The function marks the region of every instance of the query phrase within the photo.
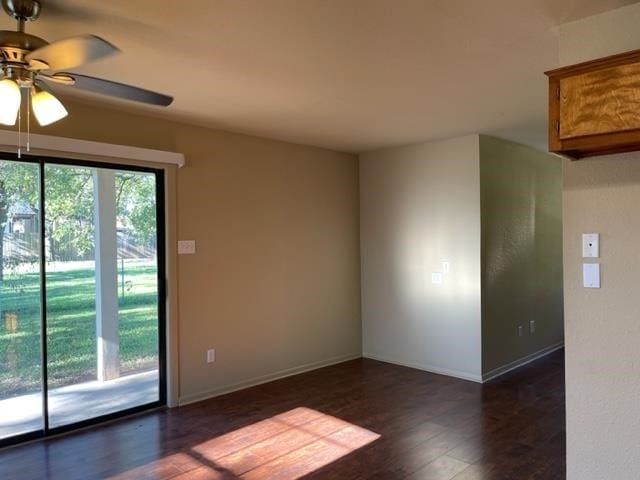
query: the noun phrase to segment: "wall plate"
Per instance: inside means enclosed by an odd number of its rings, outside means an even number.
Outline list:
[[[583,258],[599,258],[599,233],[591,233],[589,234],[582,234],[582,244]]]
[[[180,255],[191,254],[195,254],[196,252],[196,244],[195,240],[181,240],[183,241],[178,241],[178,254]]]
[[[585,263],[583,266],[583,284],[584,288],[592,288],[596,289],[600,288],[600,264],[589,264]]]

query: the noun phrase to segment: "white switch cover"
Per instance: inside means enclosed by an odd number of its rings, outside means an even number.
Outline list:
[[[450,271],[450,262],[446,260],[443,260],[442,263],[442,269],[443,273],[448,274]]]
[[[215,361],[215,349],[211,349],[207,350],[207,363],[214,363]]]
[[[443,283],[442,274],[443,273],[437,272],[433,272],[431,275],[431,280],[433,284],[441,284]]]
[[[196,252],[196,244],[195,240],[184,240],[182,241],[178,241],[178,254],[180,255],[191,254],[195,254]]]
[[[583,258],[599,258],[599,234],[595,233],[590,234],[583,234],[582,236],[583,254]]]
[[[583,266],[583,284],[584,288],[593,288],[597,289],[600,288],[600,264],[588,264],[584,263]]]

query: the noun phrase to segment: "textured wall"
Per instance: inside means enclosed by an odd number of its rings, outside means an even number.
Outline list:
[[[479,381],[481,372],[480,327],[480,192],[478,135],[449,140],[405,147],[387,149],[361,155],[360,165],[363,349],[366,356]],[[450,261],[451,273],[444,275],[442,284],[431,284],[431,272],[442,271],[442,259]]]
[[[640,284],[638,277],[640,258],[636,234],[640,233],[640,153],[622,155],[564,163],[564,262],[567,407],[567,480],[637,480],[640,476],[640,359]],[[564,26],[560,28],[560,59],[565,64],[640,48],[640,3]],[[600,232],[601,238],[602,289],[588,290],[581,287],[581,233]]]
[[[178,302],[171,326],[179,353],[172,359],[179,374],[179,395],[182,401],[189,401],[273,376],[361,354],[358,168],[357,156],[197,127],[69,102],[71,117],[37,133],[184,152],[188,165],[174,173],[173,198],[177,238],[197,240],[197,255],[175,257],[175,244],[168,247],[178,271],[170,284]],[[216,348],[216,364],[205,363],[205,349]]]
[[[561,176],[561,159],[521,145],[491,137],[480,136],[482,285],[482,352],[483,374],[487,374],[522,358],[561,344],[563,339]],[[529,323],[532,319],[536,324],[535,333],[530,332]],[[518,326],[523,326],[524,335],[520,338],[518,334]]]
[[[565,304],[566,328],[567,434],[568,480],[637,480],[640,476],[640,457],[637,450],[640,442],[640,284],[638,277],[640,258],[636,234],[640,233],[640,153],[573,162],[566,161],[564,165]],[[581,233],[600,232],[602,288],[598,290],[583,289],[581,281]]]

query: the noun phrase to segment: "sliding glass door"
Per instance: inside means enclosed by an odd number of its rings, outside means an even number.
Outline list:
[[[30,159],[33,164],[4,159],[0,165],[0,200],[0,222],[4,228],[2,278],[0,282],[0,306],[5,324],[0,340],[0,442],[7,443],[26,433],[44,434],[164,403],[164,360],[163,279],[162,176],[158,171],[45,159]],[[3,198],[7,214],[2,215]]]

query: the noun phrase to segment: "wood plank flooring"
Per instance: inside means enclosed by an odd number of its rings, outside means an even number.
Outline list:
[[[565,478],[564,351],[559,351],[483,386],[477,384],[370,360],[357,360],[292,377],[181,408],[161,410],[57,438],[0,450],[0,479],[12,480],[33,479],[174,479],[178,480],[225,479],[315,479],[508,480],[559,480]]]

